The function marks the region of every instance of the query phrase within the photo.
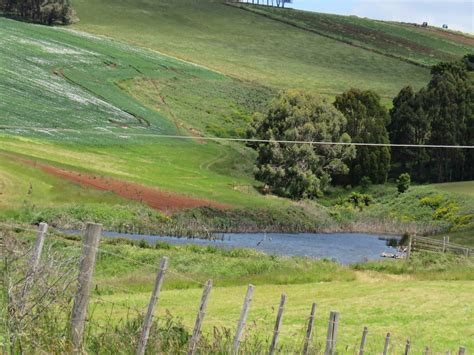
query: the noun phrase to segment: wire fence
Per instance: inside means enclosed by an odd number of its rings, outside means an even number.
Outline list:
[[[281,144],[289,144],[331,146],[347,146],[382,147],[414,148],[459,149],[474,149],[474,146],[464,145],[425,144],[407,144],[385,143],[357,142],[335,142],[323,141],[301,140],[289,140],[267,139],[243,138],[232,137],[198,136],[176,135],[152,133],[137,133],[122,131],[124,132],[79,130],[62,128],[45,128],[22,126],[16,126],[0,125],[0,129],[7,130],[27,130],[42,133],[48,132],[51,133],[58,132],[73,133],[83,135],[111,135],[124,140],[128,137],[144,137],[165,139],[198,140],[222,142],[260,143]]]
[[[120,259],[128,263],[133,263],[144,267],[149,270],[156,272],[165,271],[175,276],[194,283],[205,288],[198,314],[194,333],[199,337],[207,303],[207,299],[205,299],[206,291],[210,291],[211,287],[209,281],[205,283],[192,277],[167,269],[163,270],[163,263],[158,265],[137,260],[105,249],[99,246],[95,247],[87,242],[87,237],[82,244],[82,255],[75,258],[73,262],[82,264],[92,254],[100,253]],[[115,311],[122,308],[126,310],[126,319],[132,313],[139,316],[143,316],[146,311],[146,307],[137,306],[131,307],[129,301],[133,295],[128,288],[107,284],[105,286],[121,294],[128,295],[129,298],[123,302],[116,302],[102,296],[99,292],[95,292],[92,298],[89,301],[89,294],[86,295],[87,301],[94,313],[94,307],[106,305],[110,307],[110,312],[101,318],[103,318],[111,320]],[[339,316],[337,312],[333,312],[330,319],[324,354],[335,354],[337,345],[337,330],[339,326]],[[301,344],[312,341],[312,325],[308,318],[305,322],[309,322],[306,336],[300,335],[305,333],[306,325],[303,324],[292,332],[291,348],[296,349]],[[113,332],[114,328],[110,326],[109,322],[102,322],[87,315],[87,306],[85,312],[82,317],[77,317],[70,320],[75,321],[83,322],[83,326],[87,323],[93,328],[105,332]],[[36,229],[29,227],[24,227],[17,224],[0,223],[0,226],[11,228],[17,228],[22,231],[34,232],[38,234],[36,239],[44,238],[46,234],[52,234],[50,231],[42,233]],[[80,270],[75,279],[79,285],[79,291],[82,285],[91,284],[92,279],[90,274],[84,273]],[[277,344],[280,329],[278,324],[280,316],[279,314],[274,330],[272,344]],[[364,354],[366,343],[367,330],[365,327],[359,351],[359,354]],[[404,347],[404,353],[409,355],[411,347],[411,342],[407,341]],[[152,302],[157,302],[158,296],[152,294],[149,309]],[[458,354],[465,354],[465,348],[460,346]],[[94,263],[88,266],[92,272],[95,267],[95,257]],[[280,311],[282,316],[284,309],[284,302],[280,306]],[[346,351],[351,349],[357,351],[357,346],[352,348],[346,345]],[[396,347],[400,348],[400,343],[397,344],[393,343],[391,348]],[[101,233],[101,229],[96,236],[98,243]],[[245,326],[246,322],[246,318],[239,321]],[[189,353],[195,354],[191,344]],[[33,249],[28,249],[24,256],[32,252]],[[198,339],[194,339],[194,346],[197,346]],[[224,326],[227,322],[220,322],[215,322]],[[80,348],[84,345],[81,343],[75,345]],[[237,347],[241,339],[237,339]],[[272,349],[269,354],[273,354]],[[384,350],[384,354],[389,353]],[[302,352],[306,354],[309,352]]]

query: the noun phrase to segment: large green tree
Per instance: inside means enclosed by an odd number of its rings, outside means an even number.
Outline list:
[[[269,186],[275,194],[296,199],[305,198],[314,198],[321,195],[329,186],[333,176],[348,173],[347,163],[355,157],[355,148],[350,145],[332,145],[280,143],[276,141],[333,142],[343,142],[350,143],[351,139],[344,129],[346,125],[346,119],[335,107],[323,99],[300,90],[289,90],[281,93],[271,104],[268,112],[255,120],[254,124],[250,131],[251,137],[272,142],[255,144],[258,154],[257,165],[255,173],[256,178]]]
[[[393,102],[394,106],[391,112],[391,123],[389,127],[391,142],[398,144],[463,145],[472,145],[474,134],[474,56],[468,55],[461,61],[450,63],[442,63],[433,67],[431,80],[427,87],[415,94],[411,88],[404,88]],[[393,148],[394,173],[409,172],[415,181],[424,182],[441,182],[474,179],[474,159],[472,150],[437,148]]]
[[[428,114],[424,100],[425,94],[425,88],[416,94],[410,86],[409,86],[402,89],[393,102],[393,107],[390,111],[391,121],[389,127],[390,137],[391,143],[398,144],[407,144],[424,145],[428,143],[431,132],[431,118]],[[392,169],[395,177],[407,171],[416,181],[426,181],[428,177],[428,166],[429,158],[428,151],[424,148],[416,148],[394,147],[392,150]]]
[[[381,104],[379,95],[372,91],[363,91],[356,89],[352,89],[336,97],[335,107],[344,114],[347,120],[347,132],[351,136],[354,143],[370,143],[389,144],[389,139],[386,127],[389,122],[389,116],[385,107]],[[390,147],[358,146],[356,158],[350,164],[350,181],[354,184],[359,184],[362,178],[367,175],[373,183],[385,183],[390,169]]]

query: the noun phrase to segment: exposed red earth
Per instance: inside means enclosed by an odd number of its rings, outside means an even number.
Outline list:
[[[174,193],[163,191],[159,189],[108,177],[99,176],[78,172],[56,167],[25,158],[20,158],[16,156],[8,155],[8,156],[31,166],[37,167],[47,173],[73,182],[88,187],[94,188],[100,190],[112,192],[124,198],[142,202],[157,210],[167,213],[182,209],[208,206],[223,209],[232,207],[230,206],[207,200],[184,196]]]

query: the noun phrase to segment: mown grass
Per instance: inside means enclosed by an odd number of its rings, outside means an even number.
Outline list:
[[[383,262],[385,269],[378,269],[372,264],[362,264],[354,268],[340,266],[331,262],[300,258],[285,258],[266,255],[249,250],[223,250],[211,247],[175,246],[159,243],[156,249],[143,244],[103,238],[94,280],[95,288],[91,310],[95,322],[120,322],[146,309],[160,259],[163,255],[170,256],[170,266],[160,298],[157,315],[163,319],[169,314],[178,319],[190,330],[193,326],[200,299],[202,284],[211,277],[214,283],[204,325],[205,334],[212,334],[213,327],[235,329],[247,283],[256,285],[249,318],[249,335],[255,334],[262,340],[271,336],[280,294],[284,291],[288,296],[281,336],[281,344],[294,348],[302,345],[306,321],[312,302],[318,302],[315,338],[315,345],[324,346],[328,315],[331,310],[342,312],[338,345],[340,350],[351,351],[357,347],[363,326],[369,326],[368,353],[380,352],[386,332],[392,332],[393,353],[400,353],[407,338],[411,339],[414,353],[429,345],[435,352],[457,349],[461,344],[471,349],[473,331],[471,319],[474,314],[471,305],[474,275],[472,261],[451,256],[415,254],[408,264],[403,260]],[[81,242],[57,237],[49,240],[66,253],[78,253]]]
[[[427,345],[436,353],[459,349],[460,344],[472,349],[474,329],[472,325],[473,260],[447,255],[435,254],[431,255],[414,253],[411,261],[389,261],[346,267],[322,260],[274,257],[249,250],[222,250],[210,247],[172,246],[162,243],[153,248],[143,243],[103,238],[100,247],[95,273],[88,326],[88,339],[97,338],[88,346],[100,346],[99,335],[107,326],[107,336],[119,331],[126,321],[131,321],[146,309],[160,259],[163,255],[170,256],[170,268],[166,275],[156,314],[159,323],[162,327],[170,316],[189,331],[193,326],[202,290],[202,283],[211,277],[214,282],[203,328],[204,335],[212,338],[216,328],[220,330],[227,329],[232,334],[238,318],[247,283],[256,285],[249,316],[247,338],[257,337],[265,344],[271,337],[281,292],[288,294],[279,344],[293,351],[302,345],[307,319],[312,302],[318,302],[314,346],[323,349],[329,311],[338,310],[341,314],[337,349],[342,352],[356,352],[363,327],[369,326],[367,353],[380,353],[387,331],[392,333],[391,354],[401,353],[407,338],[411,339],[413,352],[420,352]],[[81,239],[73,236],[48,235],[46,246],[66,258],[80,254]],[[21,232],[15,237],[24,239],[26,234]],[[27,238],[33,243],[33,233]]]
[[[404,85],[411,84],[418,88],[428,80],[428,70],[390,58],[294,28],[285,24],[228,6],[218,1],[192,1],[188,0],[155,2],[147,0],[131,1],[76,0],[75,6],[81,19],[74,27],[83,30],[116,38],[143,47],[150,48],[209,67],[234,77],[254,81],[279,88],[288,87],[304,87],[331,96],[353,87],[374,90],[384,97],[393,97]],[[104,19],[103,13],[109,14]]]
[[[241,7],[283,22],[291,24],[344,42],[349,43],[392,56],[424,65],[433,65],[441,61],[450,61],[458,59],[474,49],[474,38],[471,38],[471,45],[467,44],[468,36],[459,34],[460,40],[456,40],[456,36],[454,33],[451,39],[436,36],[436,32],[399,23],[378,21],[354,16],[344,16],[272,7],[241,4]]]

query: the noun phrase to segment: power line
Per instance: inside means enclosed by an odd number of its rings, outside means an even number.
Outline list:
[[[72,129],[56,128],[45,128],[18,126],[14,126],[0,125],[0,129],[16,129],[31,130],[42,133],[47,132],[66,132],[82,134],[87,134],[102,135],[106,134],[118,136],[118,138],[126,138],[123,136],[134,137],[142,137],[159,138],[172,139],[195,140],[218,141],[234,142],[253,143],[268,143],[291,144],[303,144],[327,146],[353,146],[382,147],[422,148],[460,149],[474,149],[474,146],[458,145],[415,144],[374,143],[358,142],[340,142],[318,141],[292,140],[274,140],[266,139],[244,138],[223,137],[201,136],[171,135],[147,133],[138,133],[116,132],[104,131],[100,132],[96,131],[81,131]]]

